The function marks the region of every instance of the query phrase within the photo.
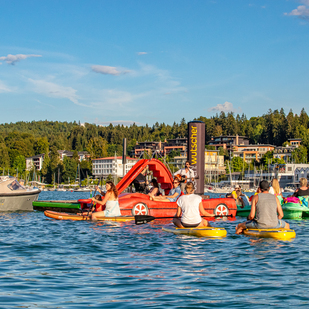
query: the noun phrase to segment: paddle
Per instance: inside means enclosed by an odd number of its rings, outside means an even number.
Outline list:
[[[92,201],[87,213],[87,218],[89,215],[91,209],[92,211],[94,204],[94,202]],[[95,196],[95,194],[97,190],[96,188],[93,195],[94,198]]]
[[[152,221],[156,219],[167,219],[176,218],[174,217],[155,217],[147,215],[135,215],[135,224],[138,225],[144,224]],[[231,214],[231,215],[222,216],[218,215],[213,216],[210,218],[227,217],[233,217],[231,218],[235,217]],[[203,217],[207,217],[205,216],[200,216]]]

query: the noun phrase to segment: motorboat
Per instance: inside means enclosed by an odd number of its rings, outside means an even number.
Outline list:
[[[32,202],[38,199],[39,194],[41,190],[37,188],[26,188],[20,184],[16,178],[11,176],[0,176],[0,211],[32,211],[33,209]]]

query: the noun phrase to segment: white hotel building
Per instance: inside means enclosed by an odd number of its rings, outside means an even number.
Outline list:
[[[92,173],[94,177],[106,177],[109,175],[120,177],[123,177],[123,170],[122,157],[108,157],[104,158],[92,159]],[[126,158],[125,171],[125,175],[133,166],[138,160],[138,159],[128,157]]]

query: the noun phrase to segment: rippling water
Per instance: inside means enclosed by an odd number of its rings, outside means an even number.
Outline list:
[[[58,221],[46,218],[42,212],[1,214],[0,249],[0,308],[137,308],[211,308],[230,307],[241,308],[245,307],[256,308],[274,306],[278,308],[309,306],[308,288],[309,274],[309,252],[307,242],[307,237],[309,230],[309,221],[288,221],[298,234],[295,240],[288,242],[265,239],[254,242],[252,238],[234,235],[235,225],[244,219],[239,218],[235,221],[216,221],[214,225],[225,227],[229,235],[223,239],[209,239],[174,235],[161,231],[162,226],[168,223],[160,221],[138,226],[131,222],[111,225],[101,223]],[[42,192],[39,199],[72,199],[89,197],[89,193]]]

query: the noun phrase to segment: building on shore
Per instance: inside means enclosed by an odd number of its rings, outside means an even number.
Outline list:
[[[258,162],[260,161],[264,154],[265,155],[267,151],[272,151],[274,150],[276,146],[268,144],[258,144],[254,145],[250,144],[251,145],[234,145],[233,148],[233,156],[237,157],[241,157],[246,163],[250,163],[253,161],[251,160],[256,160]]]
[[[250,181],[250,186],[257,186],[260,181],[264,179],[270,181],[274,178],[277,178],[279,182],[281,188],[290,187],[288,186],[294,187],[298,185],[300,178],[306,178],[309,182],[309,164],[300,164],[289,163],[285,164],[270,164],[268,170],[269,171],[262,171],[254,170],[256,171],[245,172],[245,179]]]
[[[229,152],[231,152],[233,151],[233,147],[237,145],[249,145],[249,138],[245,136],[233,135],[223,135],[221,136],[211,137],[211,139],[208,143],[209,146],[213,146],[217,150],[221,147]]]
[[[291,163],[292,161],[292,152],[297,148],[300,146],[302,139],[290,139],[288,140],[289,144],[285,146],[279,146],[275,147],[274,152],[274,158],[277,158],[282,159],[287,163]]]
[[[39,171],[41,170],[43,165],[45,154],[40,154],[31,157],[27,157],[26,160],[26,170],[28,171],[35,167],[36,170]],[[74,153],[74,152],[69,151],[65,150],[57,150],[59,157],[61,161],[65,158],[64,157],[72,158]],[[88,152],[86,151],[81,151],[79,152],[78,153],[79,160],[80,162],[82,161],[90,158],[90,156]]]
[[[92,173],[95,178],[107,178],[109,175],[119,177],[123,177],[123,170],[122,157],[104,157],[106,158],[101,158],[93,159],[92,162]],[[129,171],[138,160],[139,159],[127,157],[126,159],[125,170],[125,174]]]
[[[132,151],[131,156],[136,158],[140,157],[142,153],[146,152],[150,155],[155,152],[156,152],[162,156],[166,156],[167,155],[172,151],[178,151],[180,152],[180,156],[186,156],[187,154],[187,138],[178,138],[174,139],[170,139],[163,141],[165,142],[148,141],[137,143],[134,147]]]

